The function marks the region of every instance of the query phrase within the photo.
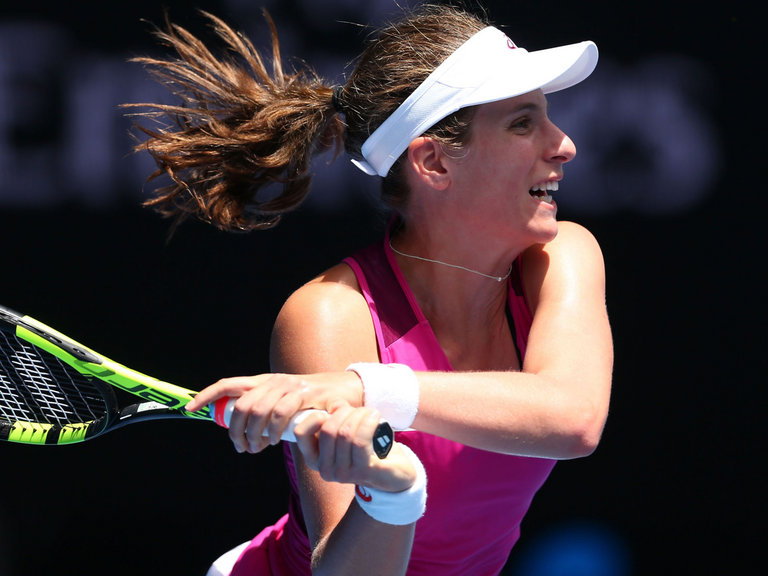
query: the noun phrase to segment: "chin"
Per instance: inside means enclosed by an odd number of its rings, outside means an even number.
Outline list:
[[[530,234],[535,237],[534,243],[539,244],[545,244],[554,240],[558,233],[559,229],[557,219],[551,218],[546,221],[536,222],[529,230]]]

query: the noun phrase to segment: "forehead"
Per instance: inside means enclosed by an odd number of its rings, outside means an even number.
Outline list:
[[[476,119],[487,118],[492,119],[527,112],[545,112],[547,108],[548,103],[544,94],[540,89],[535,91],[511,98],[483,104],[477,106]]]

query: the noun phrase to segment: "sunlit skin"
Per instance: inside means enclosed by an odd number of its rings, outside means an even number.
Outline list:
[[[434,151],[433,172],[441,171],[442,178],[433,175],[425,184],[423,172],[411,178],[412,193],[407,215],[413,222],[425,218],[454,223],[442,231],[420,229],[399,239],[399,246],[421,256],[438,259],[470,267],[494,275],[505,273],[514,257],[531,245],[548,243],[558,234],[556,202],[547,203],[530,194],[531,187],[546,182],[559,182],[563,176],[563,165],[575,157],[576,149],[572,141],[548,118],[546,97],[538,90],[517,97],[478,106],[472,121],[468,146],[458,153],[442,149]],[[412,143],[409,151],[413,162],[425,162],[417,147],[429,145],[429,139],[419,138]],[[443,196],[436,202],[430,192],[438,189]]]
[[[563,164],[574,158],[576,149],[572,141],[547,116],[547,102],[543,93],[538,90],[521,96],[479,106],[472,123],[470,142],[466,156],[455,161],[458,169],[451,173],[457,189],[473,190],[464,196],[468,204],[464,216],[480,222],[489,235],[511,229],[524,235],[521,240],[529,244],[550,242],[557,233],[556,205],[542,202],[528,193],[535,184],[548,181],[559,181],[563,175]]]

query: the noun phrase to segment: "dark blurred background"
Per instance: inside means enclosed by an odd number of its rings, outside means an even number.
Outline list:
[[[766,153],[760,79],[765,77],[764,40],[754,33],[757,3],[743,0],[706,6],[699,2],[537,2],[486,0],[490,15],[517,44],[533,50],[592,38],[601,49],[601,63],[586,83],[551,98],[553,117],[576,142],[580,156],[568,167],[558,198],[561,218],[581,221],[597,235],[605,253],[616,356],[612,409],[601,446],[591,458],[560,463],[535,501],[509,565],[509,575],[760,574],[766,505],[763,489],[766,321],[763,284],[765,195],[759,182]],[[378,186],[342,159],[319,158],[313,195],[275,230],[235,236],[189,221],[168,242],[169,223],[141,206],[150,159],[130,153],[129,123],[117,105],[168,97],[129,57],[156,52],[146,21],[161,23],[165,6],[173,19],[206,36],[197,6],[226,18],[262,46],[268,35],[259,10],[266,5],[277,22],[285,55],[305,60],[333,84],[360,48],[366,31],[351,23],[379,24],[395,12],[394,0],[197,1],[3,3],[0,13],[0,302],[51,325],[121,363],[196,390],[221,377],[267,371],[269,330],[283,300],[300,284],[381,234],[382,220],[375,201]],[[212,559],[277,519],[287,509],[280,449],[253,456],[236,455],[221,428],[195,423],[147,423],[80,445],[58,448],[0,445],[0,574],[4,576],[68,574],[203,574]]]

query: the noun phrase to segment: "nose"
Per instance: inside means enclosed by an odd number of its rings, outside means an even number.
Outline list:
[[[550,159],[555,162],[564,163],[571,161],[576,156],[576,148],[574,142],[556,125],[550,121],[551,138],[552,146],[550,150]]]

